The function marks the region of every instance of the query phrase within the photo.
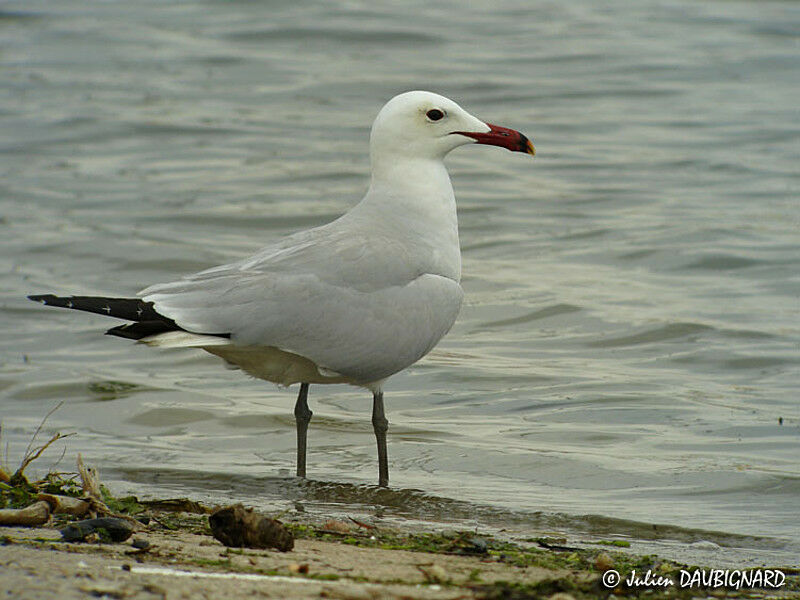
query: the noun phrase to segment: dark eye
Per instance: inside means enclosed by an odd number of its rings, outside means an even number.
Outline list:
[[[430,109],[426,114],[427,118],[432,121],[437,121],[443,118],[445,114],[441,110],[437,109]]]

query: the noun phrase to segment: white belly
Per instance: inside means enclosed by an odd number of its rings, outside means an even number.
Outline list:
[[[461,306],[463,291],[458,283],[440,276],[424,275],[407,286],[374,293],[347,297],[338,302],[329,302],[330,309],[323,319],[293,327],[294,335],[276,336],[273,346],[255,344],[249,339],[233,339],[231,345],[216,346],[205,348],[256,377],[284,385],[300,382],[313,383],[346,383],[364,385],[383,380],[413,364],[432,349],[453,325]]]
[[[357,385],[361,383],[338,374],[320,368],[312,361],[301,356],[272,347],[258,346],[237,346],[232,344],[225,346],[216,346],[202,347],[207,351],[222,358],[230,364],[240,368],[254,377],[272,382],[285,387],[295,383],[348,383]]]

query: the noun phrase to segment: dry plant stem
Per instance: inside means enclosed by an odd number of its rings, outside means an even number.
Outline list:
[[[0,467],[0,482],[6,483],[10,482],[11,477],[6,471],[3,466],[3,464],[7,464],[8,454],[8,445],[6,445],[6,450],[4,458]],[[2,441],[2,422],[0,422],[0,444]]]
[[[46,414],[38,426],[30,440],[23,457],[22,463],[16,472],[20,474],[24,471],[25,466],[26,466],[42,453],[43,449],[39,451],[35,458],[29,459],[32,452],[32,447],[41,430],[51,415],[63,405],[63,401],[60,402]],[[45,448],[51,444],[54,440],[52,440],[43,447]]]
[[[97,472],[94,468],[85,466],[83,462],[80,452],[77,457],[77,468],[81,479],[84,498],[89,504],[88,514],[94,519],[99,515],[112,515],[111,511],[103,501]]]
[[[127,515],[113,513],[110,508],[106,505],[102,499],[102,493],[100,489],[99,476],[97,470],[90,466],[86,466],[83,462],[80,452],[77,457],[77,468],[81,479],[84,496],[83,500],[89,503],[88,513],[90,517],[95,518],[99,516],[110,516],[125,520],[133,525],[135,531],[140,531],[145,528],[139,521]]]
[[[43,445],[35,450],[31,450],[30,443],[20,466],[12,478],[16,478],[22,476],[26,467],[41,456],[41,454],[51,445],[58,440],[75,435],[72,433],[64,435],[60,433],[56,433]]]
[[[357,525],[361,527],[370,530],[374,530],[378,528],[374,525],[371,525],[355,519],[352,517],[348,517],[348,519]]]
[[[92,467],[88,467],[84,465],[80,452],[77,456],[77,467],[82,483],[82,489],[86,495],[102,503],[102,494],[100,489],[99,478],[97,470]]]

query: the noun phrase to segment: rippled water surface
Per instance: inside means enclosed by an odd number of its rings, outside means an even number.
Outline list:
[[[800,206],[798,202],[800,6],[793,2],[500,2],[474,3],[268,2],[26,2],[0,3],[0,296],[0,414],[12,464],[46,411],[63,400],[45,430],[75,431],[66,455],[81,451],[119,491],[235,498],[264,505],[375,507],[409,518],[461,518],[517,527],[654,538],[653,522],[667,538],[742,547],[753,560],[797,561],[800,543]],[[537,145],[537,159],[483,147],[463,147],[447,159],[459,202],[466,302],[459,322],[432,354],[387,384],[392,492],[371,488],[377,478],[368,393],[343,386],[311,387],[310,484],[294,481],[294,392],[249,379],[200,351],[157,351],[100,335],[111,323],[99,317],[43,308],[23,299],[30,292],[131,295],[146,285],[243,256],[277,237],[331,220],[353,205],[367,188],[367,132],[377,110],[392,95],[415,87],[447,94],[479,117],[529,133]]]

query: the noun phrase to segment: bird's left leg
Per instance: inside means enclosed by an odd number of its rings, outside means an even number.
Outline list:
[[[389,423],[385,415],[382,391],[373,393],[373,402],[372,421],[377,443],[379,466],[379,486],[388,487],[388,458],[386,436]]]

